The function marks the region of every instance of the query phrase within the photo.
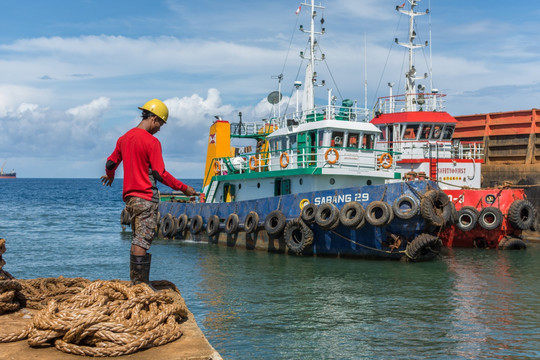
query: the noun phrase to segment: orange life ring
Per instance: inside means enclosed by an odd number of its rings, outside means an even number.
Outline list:
[[[214,171],[216,175],[220,173],[221,171],[221,163],[220,165],[219,161],[215,161],[214,164]]]
[[[383,153],[378,159],[380,166],[384,168],[384,169],[388,169],[392,166],[393,160],[393,159],[390,153]]]
[[[287,152],[283,152],[280,157],[280,165],[282,168],[286,168],[289,164],[289,156]],[[284,164],[283,160],[285,157],[286,162]]]
[[[330,164],[334,164],[338,161],[339,157],[339,152],[334,148],[329,148],[325,153],[325,160]],[[334,160],[330,160],[328,159],[330,152],[334,152],[335,154],[335,158]]]
[[[250,170],[255,171],[257,169],[258,165],[258,161],[256,157],[255,156],[251,156],[249,162],[249,166]]]

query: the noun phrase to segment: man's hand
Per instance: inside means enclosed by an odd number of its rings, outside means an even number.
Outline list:
[[[193,187],[189,186],[187,186],[187,188],[184,192],[184,194],[188,196],[192,196],[199,195],[199,193],[195,191],[195,189]]]
[[[105,186],[111,186],[114,180],[114,177],[110,177],[105,175],[101,177],[102,185]]]

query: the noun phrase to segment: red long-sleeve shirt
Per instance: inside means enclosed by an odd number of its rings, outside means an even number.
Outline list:
[[[159,201],[156,180],[161,182],[175,190],[185,191],[188,186],[178,180],[165,170],[164,160],[163,162],[161,145],[158,139],[144,129],[138,128],[133,128],[118,139],[116,147],[111,155],[107,158],[106,173],[110,178],[114,178],[115,172],[120,163],[124,162],[123,200],[130,196],[134,196],[155,202]]]

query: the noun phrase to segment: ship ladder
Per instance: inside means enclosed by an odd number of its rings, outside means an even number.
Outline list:
[[[213,202],[217,189],[218,185],[218,181],[212,181],[210,185],[209,190],[206,196],[206,202]]]

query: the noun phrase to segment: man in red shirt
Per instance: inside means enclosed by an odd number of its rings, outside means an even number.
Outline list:
[[[168,117],[168,110],[165,104],[156,98],[139,107],[142,112],[142,119],[138,126],[130,130],[118,139],[113,153],[107,158],[106,169],[106,175],[101,177],[103,185],[110,186],[112,185],[117,167],[123,161],[124,174],[123,189],[123,199],[126,204],[126,208],[130,215],[133,234],[132,239],[130,263],[130,278],[133,285],[143,282],[149,284],[149,274],[151,262],[151,254],[147,252],[155,235],[155,229],[157,225],[157,219],[159,196],[156,180],[161,182],[175,190],[181,190],[186,196],[198,195],[194,189],[178,180],[165,170],[160,141],[154,136],[167,121]]]

